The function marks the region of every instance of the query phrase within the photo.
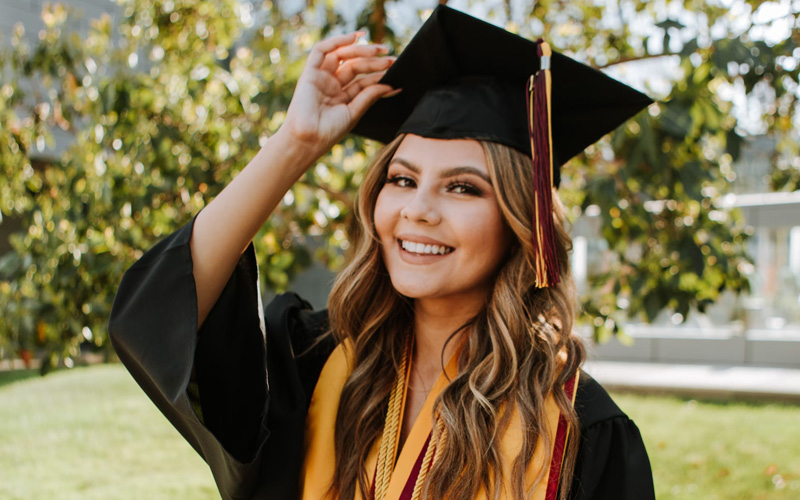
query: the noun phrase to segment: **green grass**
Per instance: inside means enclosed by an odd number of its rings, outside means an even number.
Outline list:
[[[40,376],[39,370],[33,369],[20,369],[18,370],[6,371],[0,372],[0,388],[6,385],[23,380]]]
[[[0,386],[0,500],[58,500],[209,499],[219,498],[206,465],[159,413],[120,365],[105,365],[53,373],[43,378],[26,379]]]
[[[0,373],[0,498],[4,500],[73,499],[131,500],[136,499],[218,499],[208,467],[159,414],[120,365],[105,365],[54,373],[42,378],[14,372]],[[718,499],[723,500],[800,499],[800,407],[787,405],[697,402],[673,398],[616,394],[615,400],[639,425],[651,456],[658,499]]]
[[[800,406],[776,404],[752,404],[737,402],[688,401],[677,398],[615,394],[614,398],[618,404],[638,425],[645,441],[653,468],[657,499],[749,500],[774,499],[796,500],[800,498]]]

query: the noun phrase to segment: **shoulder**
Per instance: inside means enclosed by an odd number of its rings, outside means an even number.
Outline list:
[[[286,292],[276,296],[269,302],[265,308],[265,320],[283,322],[301,320],[300,326],[309,327],[327,328],[327,309],[314,311],[312,305],[294,292]]]
[[[654,500],[654,492],[651,467],[642,437],[636,425],[617,405],[601,385],[587,374],[582,371],[576,396],[575,408],[580,422],[580,445],[573,479],[571,499],[586,500],[604,498],[614,498],[618,500]]]
[[[594,379],[588,373],[581,371],[575,402],[575,409],[579,419],[582,430],[612,419],[628,418],[626,414],[618,407],[604,388]]]
[[[329,328],[327,309],[314,311],[310,304],[295,293],[281,293],[271,300],[264,309],[264,318],[267,331],[267,336],[279,334],[286,334],[292,339],[292,343],[295,348],[309,348],[314,341],[328,332]]]
[[[313,392],[323,366],[336,346],[334,338],[330,333],[327,310],[314,311],[311,305],[295,293],[283,293],[273,298],[264,309],[264,320],[268,365],[271,371],[270,380],[280,384],[281,370],[296,374],[303,390],[309,397]],[[276,384],[271,384],[273,392],[278,391]]]

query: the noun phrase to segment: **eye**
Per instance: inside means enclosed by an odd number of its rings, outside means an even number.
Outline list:
[[[448,185],[448,190],[456,194],[463,194],[475,196],[481,196],[483,193],[483,191],[474,185],[468,182],[462,181],[455,181]]]
[[[403,175],[391,175],[387,177],[385,184],[391,184],[401,188],[414,187],[415,184],[413,179],[407,176]]]

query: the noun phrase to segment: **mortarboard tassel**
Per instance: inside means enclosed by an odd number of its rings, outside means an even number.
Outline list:
[[[531,143],[534,179],[534,187],[533,240],[535,257],[536,284],[538,288],[554,287],[559,283],[560,271],[556,248],[556,238],[553,217],[553,202],[552,198],[553,178],[552,136],[551,129],[551,84],[550,62],[552,53],[548,44],[539,38],[537,42],[540,61],[540,69],[530,77],[527,92],[528,127]]]

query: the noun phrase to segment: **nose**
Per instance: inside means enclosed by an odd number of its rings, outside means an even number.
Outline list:
[[[433,225],[437,224],[441,221],[441,216],[429,194],[425,193],[422,189],[418,189],[401,210],[400,214],[402,218],[416,222],[422,222]]]

